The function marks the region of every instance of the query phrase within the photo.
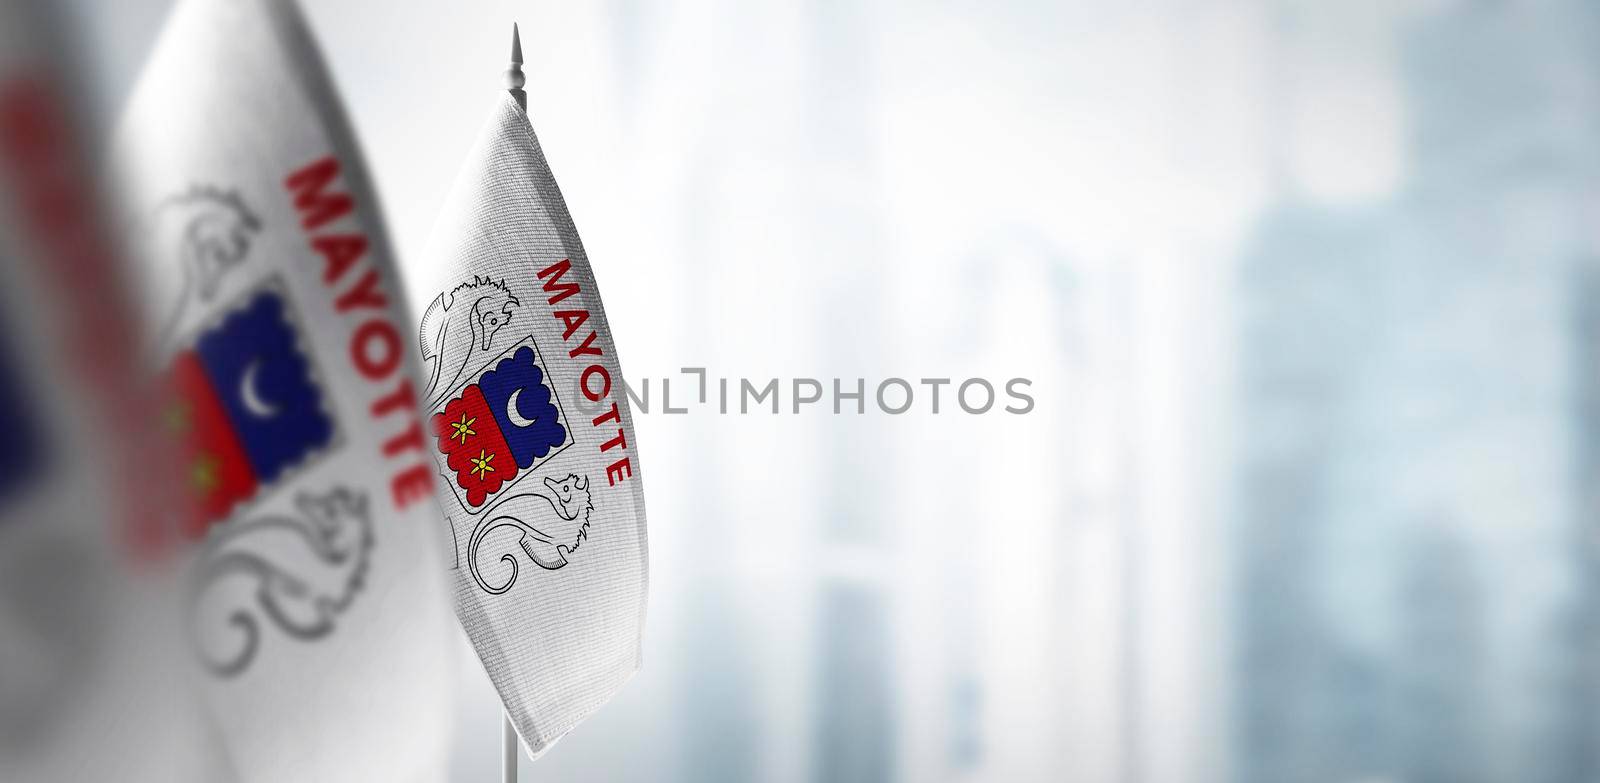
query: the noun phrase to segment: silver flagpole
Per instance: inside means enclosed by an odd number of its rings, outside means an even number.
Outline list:
[[[523,88],[525,84],[525,76],[522,70],[523,58],[519,31],[517,26],[514,22],[513,33],[512,53],[509,68],[506,73],[507,89],[516,100],[525,113],[527,109],[527,95]]]
[[[502,783],[517,783],[518,775],[519,743],[517,735],[508,714],[504,714],[502,734]]]
[[[520,753],[519,740],[508,712],[503,712],[502,740],[501,744],[502,756],[502,783],[518,783],[518,762]],[[527,107],[526,92],[522,89],[525,84],[525,77],[522,71],[523,59],[518,26],[514,22],[512,49],[510,65],[506,73],[506,81],[507,89],[526,113]]]

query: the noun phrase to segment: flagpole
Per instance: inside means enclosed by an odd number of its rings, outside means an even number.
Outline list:
[[[502,783],[517,783],[518,775],[519,743],[516,733],[508,713],[503,714],[502,740],[501,744],[502,754],[501,777]]]
[[[502,783],[517,783],[520,749],[518,737],[508,712],[503,712],[503,719],[501,745],[502,754],[501,775]],[[512,49],[509,67],[505,74],[507,89],[523,110],[527,111],[527,96],[523,88],[526,80],[522,71],[523,57],[518,26],[514,22]]]
[[[507,89],[525,113],[527,109],[527,95],[523,88],[526,80],[522,70],[523,58],[519,31],[517,26],[514,22],[512,50],[510,65],[506,73]]]

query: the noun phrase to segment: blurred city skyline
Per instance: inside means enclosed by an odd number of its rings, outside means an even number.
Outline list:
[[[585,239],[630,379],[706,366],[714,377],[1030,377],[1039,406],[1027,416],[640,416],[637,426],[652,523],[652,596],[643,670],[616,701],[523,773],[523,780],[1022,781],[1580,781],[1596,776],[1597,680],[1584,661],[1600,632],[1589,476],[1600,450],[1600,396],[1589,368],[1599,323],[1594,259],[1597,13],[1576,0],[1357,2],[918,3],[827,0],[469,4],[453,11],[305,0],[385,201],[415,313],[440,275],[425,262],[432,218],[500,86],[511,21],[522,23],[531,117]],[[160,0],[72,0],[92,56],[95,112],[111,122],[168,5]],[[488,779],[497,764],[498,708],[466,648],[456,678],[462,694],[453,779]]]

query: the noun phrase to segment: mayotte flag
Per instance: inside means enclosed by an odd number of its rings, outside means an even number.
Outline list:
[[[191,512],[185,533],[195,537],[229,514],[234,505],[253,496],[259,487],[275,481],[288,469],[331,441],[334,430],[313,380],[308,361],[300,351],[280,293],[268,289],[255,295],[248,304],[199,336],[195,347],[178,354],[169,372],[171,395],[165,414],[166,428],[178,439]]]
[[[456,485],[466,492],[467,508],[477,510],[523,472],[567,443],[568,433],[558,405],[532,347],[525,344],[465,388],[432,418],[432,427],[449,468],[455,471]]]

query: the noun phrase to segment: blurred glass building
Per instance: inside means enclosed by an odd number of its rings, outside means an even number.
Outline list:
[[[1460,2],[1423,10],[1407,21],[1399,37],[1401,82],[1409,124],[1408,161],[1394,195],[1373,202],[1332,209],[1301,199],[1290,184],[1256,230],[1239,267],[1234,689],[1236,773],[1241,781],[1580,781],[1596,779],[1597,587],[1594,516],[1596,333],[1595,224],[1600,31],[1594,6],[1579,2]],[[1291,9],[1282,34],[1296,35]]]

